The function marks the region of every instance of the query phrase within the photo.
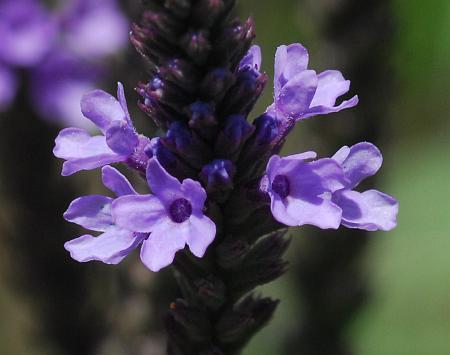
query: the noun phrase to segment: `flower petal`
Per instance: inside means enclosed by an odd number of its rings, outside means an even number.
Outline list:
[[[173,200],[179,197],[182,197],[181,190],[181,183],[175,178],[168,173],[155,158],[151,158],[149,162],[147,168],[147,180],[150,187],[154,195],[161,199],[161,200],[167,208]]]
[[[322,229],[337,229],[341,222],[342,210],[335,204],[329,200],[318,197],[309,196],[307,199],[289,197],[287,198],[286,211],[291,218],[295,219],[298,226],[307,225],[313,225]]]
[[[128,156],[132,154],[139,143],[139,138],[133,127],[130,127],[126,121],[121,120],[112,122],[108,128],[105,133],[107,145],[115,152],[118,154]]]
[[[124,87],[122,83],[120,82],[118,82],[118,86],[117,95],[118,100],[126,116],[126,120],[131,128],[133,126],[129,112],[124,91]]]
[[[181,190],[183,197],[187,199],[192,205],[193,213],[197,213],[202,214],[202,212],[207,196],[206,192],[199,182],[191,179],[184,179],[181,186]]]
[[[318,84],[316,92],[314,97],[311,103],[311,107],[320,106],[328,107],[332,107],[335,105],[337,98],[343,95],[349,91],[350,87],[350,81],[345,79],[342,74],[342,73],[336,70],[328,70],[323,72],[318,75]]]
[[[64,246],[67,251],[69,251],[72,258],[80,262],[85,262],[94,260],[101,261],[107,264],[117,264],[121,261],[134,249],[142,242],[144,236],[119,228],[112,228],[104,233],[96,237],[89,235],[85,235],[67,242]]]
[[[283,74],[286,79],[289,80],[295,76],[300,72],[306,70],[308,66],[309,58],[308,50],[302,45],[298,43],[294,43],[287,46],[286,51],[287,49],[287,61],[283,71]]]
[[[278,173],[277,172],[279,166],[282,159],[279,155],[272,155],[267,165],[266,172],[270,182],[273,181],[273,180]]]
[[[214,222],[209,218],[203,214],[199,215],[194,214],[189,218],[189,222],[184,222],[189,225],[188,233],[186,237],[186,240],[190,250],[195,256],[199,257],[203,257],[208,247],[213,241],[215,237],[216,233],[216,226]]]
[[[274,218],[279,222],[288,226],[297,226],[298,224],[296,219],[290,216],[287,212],[287,207],[285,203],[286,202],[282,200],[278,194],[273,193],[269,192],[269,193],[271,200],[271,211]]]
[[[351,108],[357,105],[359,101],[359,100],[358,96],[354,96],[349,100],[343,101],[339,106],[331,107],[320,106],[312,107],[302,116],[302,119],[304,119],[319,115],[323,115],[326,114],[339,112],[345,109]]]
[[[169,265],[173,262],[176,252],[184,248],[186,241],[186,233],[183,224],[178,225],[168,220],[166,223],[159,223],[150,235],[148,239],[143,242],[140,256],[142,261],[146,267],[155,272],[156,272]]]
[[[281,89],[288,81],[301,72],[306,70],[308,65],[309,57],[308,51],[300,44],[292,44],[288,46],[283,45],[277,48],[275,59],[275,72],[274,77],[275,93],[275,97],[279,96]]]
[[[137,193],[132,186],[126,177],[116,169],[110,166],[104,166],[102,169],[102,180],[104,185],[118,196],[131,195],[136,195]]]
[[[111,214],[111,204],[114,199],[101,195],[91,195],[78,198],[71,202],[67,210],[64,214],[64,218],[68,221],[75,223],[87,229],[97,231],[103,232],[110,228],[114,223]]]
[[[81,110],[84,116],[96,124],[103,133],[104,133],[112,122],[118,120],[126,120],[126,115],[119,101],[111,95],[102,90],[95,90],[84,95],[81,101]]]
[[[344,146],[338,150],[331,158],[338,162],[339,164],[343,164],[346,158],[347,158],[350,153],[350,149],[348,146]]]
[[[314,159],[317,157],[317,153],[313,151],[309,151],[305,152],[284,157],[283,159],[292,160],[307,160]]]
[[[70,175],[81,170],[89,170],[109,164],[126,160],[126,157],[115,153],[107,146],[104,136],[96,136],[92,137],[84,130],[76,128],[68,128],[61,131],[55,141],[55,146],[53,152],[56,157],[67,160],[64,164],[62,174],[64,176]]]
[[[129,195],[120,197],[113,201],[112,210],[113,219],[117,226],[138,232],[152,232],[155,227],[167,214],[165,208],[158,198],[152,195]]]
[[[380,169],[383,160],[382,155],[378,148],[373,144],[366,142],[362,142],[352,146],[348,151],[348,155],[346,156],[344,161],[340,163],[344,171],[344,173],[349,182],[346,186],[350,189],[358,185],[363,180],[368,177],[372,176]],[[344,150],[342,155],[337,153],[334,158],[341,160],[344,156]]]
[[[338,164],[331,158],[324,158],[308,163],[310,170],[319,176],[320,176],[322,185],[326,190],[328,192],[333,192],[343,188],[347,185],[347,181],[344,174],[342,167]],[[301,174],[300,177],[301,180]]]
[[[317,77],[315,71],[310,70],[306,70],[301,72],[287,82],[287,84],[283,86],[278,97],[276,97],[275,102],[276,108],[290,118],[298,119],[302,118],[304,113],[308,111],[312,99],[313,99],[317,86]]]
[[[241,69],[245,67],[249,67],[253,69],[259,70],[261,67],[262,58],[261,51],[260,47],[257,45],[252,45],[249,50],[245,56],[241,61],[239,65],[239,69]]]
[[[362,193],[350,190],[344,190],[338,192],[333,195],[333,201],[341,207],[343,211],[342,220],[342,225],[350,228],[354,228],[372,231],[380,230],[387,231],[391,230],[397,226],[397,217],[399,206],[397,201],[392,197],[376,190],[369,190]]]

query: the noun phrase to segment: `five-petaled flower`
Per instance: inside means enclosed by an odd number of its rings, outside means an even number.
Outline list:
[[[213,221],[202,213],[207,195],[200,183],[190,179],[184,179],[182,183],[167,173],[157,160],[153,158],[149,161],[147,171],[147,181],[153,193],[152,195],[131,195],[119,197],[112,204],[112,212],[116,224],[121,227],[143,233],[150,233],[149,238],[144,241],[141,253],[141,259],[148,268],[153,271],[158,271],[162,268],[171,264],[177,251],[183,249],[187,243],[191,252],[198,257],[202,257],[205,253],[207,248],[214,239],[216,232],[216,227]]]
[[[398,203],[393,197],[379,191],[371,189],[361,193],[353,190],[362,180],[375,174],[381,167],[383,158],[377,147],[370,143],[362,142],[351,147],[343,146],[332,158],[342,166],[347,182],[346,181],[345,188],[334,192],[331,200],[342,208],[342,219],[341,224],[347,227],[362,229],[370,231],[381,230],[387,231],[396,227],[398,210]]]
[[[327,195],[345,187],[345,179],[341,168],[335,160],[326,158],[310,162],[306,159],[313,159],[317,156],[313,151],[281,158],[277,155],[272,156],[267,167],[267,177],[263,180],[264,188],[270,196],[272,214],[277,221],[289,226],[299,226],[307,224],[314,225],[322,229],[331,228],[337,229],[341,222],[341,209],[327,197]]]
[[[101,261],[108,264],[116,264],[123,260],[131,251],[137,247],[147,238],[148,234],[135,232],[118,226],[114,221],[111,212],[113,199],[102,195],[91,195],[78,198],[72,202],[64,215],[65,219],[92,231],[103,232],[99,236],[85,235],[65,243],[65,247],[70,253],[72,258],[80,262],[85,262],[94,260]],[[129,195],[136,195],[135,191],[127,179],[117,170],[109,166],[105,166],[102,170],[102,178],[104,185],[118,196]]]
[[[92,136],[85,130],[78,128],[67,128],[62,130],[56,139],[56,144],[53,152],[55,156],[66,160],[63,165],[62,176],[70,175],[81,170],[89,170],[113,163],[125,162],[133,155],[141,140],[148,142],[147,138],[137,134],[130,117],[125,98],[123,86],[119,82],[118,87],[118,100],[109,94],[101,90],[96,90],[85,95],[81,102],[81,109],[84,116],[92,121],[101,131],[104,135]]]
[[[277,50],[275,58],[274,102],[266,111],[275,116],[282,125],[286,121],[293,122],[314,116],[336,112],[356,106],[358,102],[358,96],[354,96],[350,100],[344,101],[339,105],[335,106],[337,98],[348,92],[350,87],[350,81],[344,79],[343,75],[338,70],[327,70],[319,74],[312,70],[308,70],[309,55],[307,49],[300,44],[292,44],[288,46],[280,46]]]

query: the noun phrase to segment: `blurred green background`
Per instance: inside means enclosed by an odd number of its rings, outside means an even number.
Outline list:
[[[450,355],[450,118],[450,2],[446,0],[394,0],[392,12],[395,24],[395,32],[389,55],[395,77],[391,100],[384,120],[387,124],[386,136],[374,143],[381,146],[385,159],[383,167],[378,176],[378,187],[398,198],[401,205],[398,228],[392,232],[373,234],[367,258],[367,277],[372,285],[370,301],[354,319],[348,331],[355,348],[355,353],[361,355]],[[312,9],[311,2],[296,0],[263,1],[257,0],[241,0],[241,16],[251,13],[255,16],[257,28],[257,43],[262,46],[264,57],[263,67],[271,76],[276,45],[302,41],[310,50],[312,67],[320,67],[324,61],[320,43],[320,29],[326,19]],[[0,354],[23,355],[47,354],[42,343],[27,337],[31,330],[40,326],[26,302],[5,286],[4,277],[0,275]],[[252,340],[244,355],[267,355],[282,354],[283,337],[296,323],[294,308],[301,312],[301,298],[292,286],[291,276],[289,272],[284,278],[264,288],[261,293],[283,299],[274,321]],[[306,121],[299,126],[287,149],[306,150],[317,148],[306,144],[311,140],[308,135],[312,123]],[[295,248],[301,247],[299,239],[307,237],[299,233],[294,240],[290,259],[295,260]],[[263,109],[271,100],[270,84],[258,110]],[[1,275],[13,273],[12,264],[7,264]],[[318,151],[322,154],[332,154],[333,151]],[[0,209],[0,221],[6,222]],[[352,87],[352,92],[357,93],[359,88]],[[331,0],[321,2],[340,4]],[[366,105],[362,97],[359,105]]]

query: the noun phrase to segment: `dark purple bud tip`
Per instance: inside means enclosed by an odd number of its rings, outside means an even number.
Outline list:
[[[219,102],[223,98],[227,91],[234,82],[235,78],[229,69],[220,67],[219,68],[215,68],[208,72],[202,82],[200,90],[202,97]]]
[[[198,32],[189,32],[181,39],[181,44],[184,49],[186,53],[196,64],[201,65],[205,63],[208,58],[211,49],[211,45],[206,32],[200,31]]]
[[[285,199],[290,193],[290,184],[288,179],[287,176],[283,175],[276,175],[272,182],[271,189],[276,193],[283,199]]]
[[[178,121],[172,123],[164,138],[162,138],[162,143],[166,146],[173,150],[183,152],[189,150],[192,142],[192,138],[190,133],[188,129],[184,123]]]
[[[204,27],[208,27],[212,26],[217,19],[222,13],[225,9],[225,5],[223,0],[198,0],[194,6],[192,14],[193,20],[199,25]]]
[[[212,105],[208,103],[198,101],[194,103],[189,106],[189,116],[190,114],[189,126],[193,128],[200,128],[206,126],[216,126],[218,123],[214,114],[214,109]]]
[[[216,142],[215,149],[218,156],[231,159],[233,160],[237,158],[237,154],[254,131],[254,126],[248,123],[244,116],[238,115],[233,115],[226,118],[223,128],[219,134]]]
[[[182,223],[189,219],[192,214],[192,207],[191,203],[187,200],[183,198],[176,199],[178,200],[173,201],[169,208],[169,214],[172,220],[176,223]]]
[[[254,131],[254,127],[248,123],[244,116],[238,115],[233,115],[228,117],[227,117],[223,131],[225,135],[229,138],[230,142],[231,142],[237,145],[240,145],[246,141]]]
[[[155,157],[160,163],[163,166],[167,169],[176,165],[176,158],[173,153],[164,147],[161,142],[161,140],[158,136],[158,138],[154,138],[150,140],[150,143],[146,146],[145,151],[146,155],[150,158]]]
[[[206,184],[209,191],[232,186],[232,180],[235,173],[235,166],[231,161],[227,160],[218,159],[213,161],[209,165],[204,166],[200,174],[202,181]]]
[[[266,113],[259,117],[255,121],[255,140],[258,145],[264,145],[271,144],[278,136],[279,131],[278,126],[277,119]]]

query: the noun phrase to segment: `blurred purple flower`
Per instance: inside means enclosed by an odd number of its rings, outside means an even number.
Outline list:
[[[95,237],[91,235],[84,235],[65,243],[65,249],[70,252],[72,258],[80,262],[85,262],[94,260],[101,261],[108,264],[117,264],[125,258],[128,254],[142,243],[149,234],[136,233],[120,227],[115,224],[111,212],[112,198],[100,195],[91,195],[78,198],[72,202],[63,216],[66,220],[77,224],[85,228],[93,231],[102,232],[99,236]],[[102,179],[104,185],[118,196],[137,194],[127,179],[117,170],[109,166],[105,166],[102,170]]]
[[[91,91],[99,80],[103,79],[107,71],[103,64],[100,71],[99,62],[107,56],[115,53],[127,43],[128,33],[128,22],[121,12],[115,0],[73,0],[66,3],[62,9],[52,13],[43,7],[39,0],[4,0],[0,5],[0,78],[0,110],[4,110],[14,98],[17,84],[13,72],[15,67],[27,67],[30,71],[30,86],[31,100],[37,112],[43,117],[64,126],[75,126],[83,128],[92,128],[88,121],[82,118],[78,102],[85,93]]]
[[[305,160],[314,159],[317,155],[313,152],[307,152],[282,158],[277,155],[272,156],[267,166],[267,176],[263,180],[263,189],[267,191],[271,200],[271,210],[274,217],[279,222],[289,226],[300,226],[308,224],[324,229],[330,228],[337,229],[341,222],[341,209],[326,196],[345,187],[345,178],[341,167],[332,159],[327,158],[309,162]]]
[[[43,62],[33,70],[31,78],[30,89],[31,99],[35,108],[42,117],[56,123],[61,123],[62,118],[64,121],[64,125],[78,127],[92,130],[94,126],[91,121],[83,117],[80,108],[80,102],[84,94],[95,89],[94,82],[100,79],[104,73],[97,66],[84,64],[79,58],[68,52],[63,50],[55,50],[49,54]]]
[[[39,63],[52,46],[56,35],[56,24],[54,19],[47,10],[42,7],[39,1],[33,0],[3,0],[0,6],[0,61],[13,66],[22,66],[26,67],[33,66]]]
[[[288,46],[283,45],[278,48],[276,53],[275,60],[274,103],[268,108],[268,112],[272,114],[276,117],[283,123],[286,121],[296,121],[318,115],[326,114],[340,111],[344,109],[354,107],[358,102],[358,95],[347,101],[343,101],[340,105],[335,106],[337,98],[349,91],[350,85],[350,81],[345,79],[339,71],[333,70],[327,70],[319,74],[312,70],[308,70],[309,55],[307,49],[300,44],[292,44]]]
[[[216,227],[213,221],[202,213],[207,195],[199,182],[187,178],[181,183],[175,178],[168,174],[156,159],[151,159],[148,164],[147,173],[147,181],[154,195],[131,195],[118,198],[112,203],[112,212],[115,221],[118,226],[144,233],[151,233],[148,239],[144,240],[141,252],[141,259],[150,270],[157,271],[173,262],[176,252],[184,248],[186,244],[195,256],[202,257],[215,237]]]
[[[114,54],[127,43],[129,26],[128,22],[121,12],[115,0],[71,0],[61,13],[61,30],[63,43],[72,51],[79,56],[90,61]]]
[[[351,147],[343,146],[332,158],[342,166],[347,181],[345,185],[345,188],[334,192],[331,200],[342,208],[342,225],[351,228],[356,228],[370,231],[381,230],[389,231],[397,226],[397,217],[399,205],[395,198],[376,190],[368,190],[361,193],[353,190],[357,186],[366,178],[375,174],[380,168],[382,164],[382,156],[377,147],[370,143],[362,142]]]
[[[7,108],[14,98],[16,94],[18,84],[17,79],[13,71],[6,66],[3,66],[0,62],[0,111],[1,111]]]
[[[70,175],[81,170],[89,170],[113,163],[124,162],[134,153],[139,144],[141,139],[149,141],[144,137],[140,138],[134,128],[128,110],[124,94],[123,85],[118,83],[118,100],[109,94],[101,90],[96,90],[84,95],[81,101],[81,109],[84,116],[92,121],[101,131],[104,135],[92,136],[83,129],[75,128],[66,128],[61,131],[55,141],[54,155],[65,160],[63,167],[62,175]]]

